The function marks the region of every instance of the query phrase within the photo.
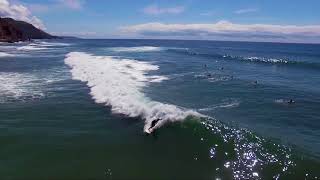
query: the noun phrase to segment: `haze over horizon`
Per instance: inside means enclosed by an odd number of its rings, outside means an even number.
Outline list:
[[[153,39],[181,39],[204,40],[252,41],[290,42],[301,43],[320,43],[320,13],[316,7],[320,7],[320,2],[315,0],[304,2],[296,0],[290,1],[285,0],[281,1],[274,0],[253,2],[248,0],[239,2],[235,0],[225,2],[205,0],[203,1],[189,0],[159,1],[151,1],[143,0],[134,2],[127,0],[116,1],[80,0],[0,0],[0,16],[13,18],[17,20],[22,20],[31,23],[37,27],[55,35],[66,36],[75,36],[85,38],[130,38]]]

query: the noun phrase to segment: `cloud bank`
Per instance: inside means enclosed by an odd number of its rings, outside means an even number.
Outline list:
[[[237,40],[254,41],[266,41],[289,42],[307,42],[320,43],[320,25],[308,25],[304,26],[290,25],[283,25],[261,24],[238,24],[227,21],[221,21],[211,24],[168,24],[156,22],[122,27],[120,29],[122,33],[145,37],[162,38],[172,38],[195,39]]]
[[[25,21],[32,24],[36,27],[44,30],[46,29],[44,25],[40,19],[35,16],[33,16],[29,9],[26,7],[20,4],[14,4],[10,2],[7,0],[0,0],[0,16],[3,17],[9,17],[18,20]]]

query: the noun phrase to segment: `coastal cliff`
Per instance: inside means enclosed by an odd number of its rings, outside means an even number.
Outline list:
[[[11,18],[1,18],[0,16],[0,42],[12,42],[25,41],[33,39],[49,39],[58,38],[55,36],[53,36],[37,28],[31,24],[28,23],[23,21],[17,21]]]

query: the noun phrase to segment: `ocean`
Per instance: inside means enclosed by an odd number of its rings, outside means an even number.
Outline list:
[[[204,41],[162,40],[113,40],[61,39],[59,40],[38,40],[30,43],[0,44],[0,180],[27,179],[213,179],[320,179],[320,44],[296,44]],[[152,135],[145,134],[156,120]]]

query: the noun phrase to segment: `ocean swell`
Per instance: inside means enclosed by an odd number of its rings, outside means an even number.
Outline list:
[[[119,47],[109,48],[109,50],[116,52],[149,52],[162,51],[163,49],[162,47],[146,46],[139,46],[135,47]]]
[[[73,79],[88,83],[87,84],[90,88],[90,94],[97,103],[101,103],[111,107],[112,112],[126,115],[130,117],[142,117],[145,121],[144,131],[148,130],[153,120],[161,119],[154,128],[158,128],[167,122],[170,122],[182,120],[189,116],[201,116],[197,112],[172,105],[154,101],[145,96],[142,90],[150,83],[156,83],[168,79],[163,76],[153,76],[146,74],[150,71],[154,71],[159,69],[158,66],[145,62],[129,59],[121,59],[109,56],[96,56],[82,52],[72,52],[66,55],[65,62],[67,65],[71,67],[71,72]]]

